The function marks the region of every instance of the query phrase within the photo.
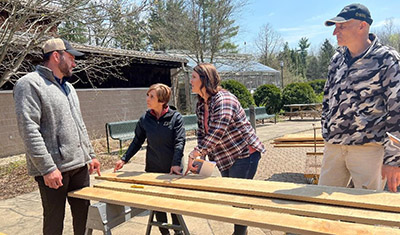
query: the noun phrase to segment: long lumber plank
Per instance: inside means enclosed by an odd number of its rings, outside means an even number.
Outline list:
[[[400,194],[384,192],[377,192],[372,190],[360,189],[353,189],[338,187],[308,185],[280,182],[241,179],[233,178],[209,177],[202,177],[198,175],[188,175],[184,177],[174,175],[154,173],[130,172],[119,172],[105,174],[101,176],[96,176],[97,179],[124,182],[183,188],[219,192],[234,193],[238,194],[256,196],[312,202],[334,205],[356,207],[366,209],[371,209],[395,212],[400,212]]]
[[[349,221],[374,225],[378,224],[383,225],[400,227],[400,213],[386,212],[334,206],[329,206],[325,205],[294,201],[247,196],[203,191],[163,187],[159,186],[143,185],[136,187],[129,183],[105,181],[94,185],[95,188],[100,188],[112,190],[164,197],[189,201],[194,201],[234,206],[244,208],[258,209],[263,210],[289,214],[337,220]]]
[[[147,195],[143,195],[104,189],[87,187],[80,190],[69,193],[69,196],[83,199],[100,201],[108,203],[127,206],[144,209],[161,211],[214,220],[257,227],[303,234],[396,234],[400,234],[400,230],[391,228],[335,221],[271,212],[238,208],[229,206],[212,204],[201,202],[196,202],[180,200]]]
[[[317,145],[311,144],[292,144],[289,143],[285,144],[274,144],[274,147],[280,147],[284,148],[293,147],[319,147],[319,148],[324,147],[324,144],[315,144]]]
[[[282,141],[280,142],[289,141],[314,141],[314,135],[312,134],[304,135],[306,134],[289,134],[281,137],[275,138],[274,141]],[[318,141],[323,141],[323,138],[321,134],[317,135],[315,139]]]
[[[279,142],[275,141],[273,142],[272,143],[272,144],[277,145],[292,144],[314,144],[312,145],[317,144],[322,145],[325,143],[321,141],[312,142],[314,141],[289,141]]]

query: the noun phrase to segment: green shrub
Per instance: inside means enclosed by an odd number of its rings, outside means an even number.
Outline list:
[[[315,93],[315,94],[319,94],[324,91],[323,90],[325,85],[326,79],[318,79],[310,81],[308,83],[313,89]]]
[[[281,109],[283,105],[282,100],[282,96],[281,91],[279,88],[272,84],[264,84],[266,85],[259,86],[254,93],[253,97],[257,106],[265,106],[267,114],[273,114],[278,113]]]
[[[251,105],[255,105],[254,100],[251,94],[243,84],[235,80],[225,80],[221,82],[221,86],[225,89],[229,91],[237,97],[239,101],[243,108],[247,108]]]
[[[311,86],[307,83],[292,83],[287,85],[284,89],[282,94],[283,98],[283,103],[286,104],[305,104],[312,103],[316,102],[316,95],[314,91]]]
[[[318,103],[322,103],[323,101],[323,94],[325,93],[322,92],[318,94],[316,94],[316,102]]]

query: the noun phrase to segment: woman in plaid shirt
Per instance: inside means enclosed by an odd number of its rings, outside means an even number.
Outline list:
[[[215,161],[222,177],[228,177],[252,179],[256,172],[261,153],[265,153],[265,148],[257,136],[237,98],[232,94],[220,86],[221,79],[214,65],[208,63],[204,63],[196,66],[193,71],[191,80],[192,92],[198,94],[198,101],[196,110],[196,114],[198,119],[198,127],[197,136],[198,144],[190,154],[187,168],[193,171],[197,170],[192,165],[193,160],[198,157],[205,158],[206,154],[211,161]],[[235,225],[234,235],[247,234],[247,226]]]

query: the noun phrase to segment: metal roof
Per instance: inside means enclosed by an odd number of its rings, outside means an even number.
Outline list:
[[[164,54],[159,53],[151,52],[153,53],[139,51],[120,49],[112,48],[108,48],[96,46],[92,46],[74,43],[71,43],[73,47],[80,51],[85,52],[91,53],[106,54],[117,56],[125,56],[138,58],[142,58],[152,60],[156,60],[170,62],[184,63],[188,63],[188,60],[184,57],[177,56],[173,56],[163,53]]]
[[[256,60],[253,55],[245,54],[218,54],[214,59],[213,63],[219,73],[252,73],[256,72],[273,73],[279,73],[279,71],[258,62]],[[197,64],[193,56],[185,54],[181,52],[179,53],[169,52],[168,54],[177,55],[184,57],[188,60],[187,66],[194,68]],[[205,62],[209,62],[210,58],[205,57]]]

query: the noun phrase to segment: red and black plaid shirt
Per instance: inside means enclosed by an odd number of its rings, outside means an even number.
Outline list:
[[[208,130],[206,134],[204,124],[204,104],[203,100],[198,102],[196,112],[198,119],[198,129],[197,133],[198,145],[196,148],[197,151],[201,152],[203,156],[208,155],[209,159],[216,162],[220,172],[229,169],[234,163],[237,158],[244,158],[249,157],[249,145],[261,153],[265,153],[265,148],[259,139],[255,134],[255,132],[247,118],[245,112],[236,97],[226,90],[221,90],[208,100],[209,109],[208,126]]]

